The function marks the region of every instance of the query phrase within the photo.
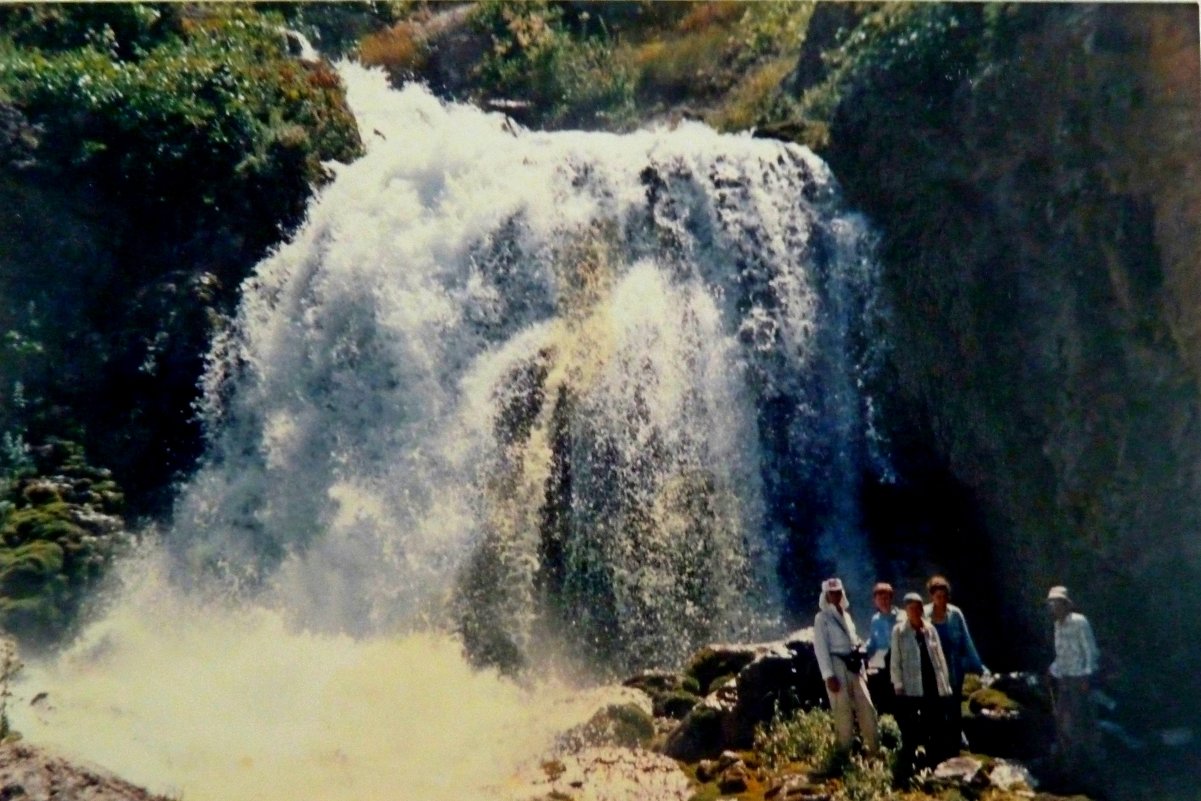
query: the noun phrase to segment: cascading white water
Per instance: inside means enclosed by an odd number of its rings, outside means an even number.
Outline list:
[[[182,495],[175,526],[191,567],[212,563],[255,586],[263,582],[308,624],[363,633],[456,611],[471,645],[502,661],[522,656],[549,630],[624,666],[677,658],[700,639],[745,631],[779,609],[774,579],[782,539],[780,506],[808,508],[827,560],[843,572],[862,575],[867,556],[855,535],[854,493],[870,438],[867,398],[860,388],[864,356],[848,341],[870,311],[872,271],[855,218],[840,213],[826,166],[802,147],[714,133],[699,125],[627,135],[523,132],[502,117],[440,103],[419,87],[393,92],[367,73],[351,81],[352,100],[370,144],[369,156],[341,170],[296,238],[263,264],[246,287],[236,329],[214,359],[207,412],[216,435],[209,461]]]
[[[427,697],[489,708],[474,730],[482,738],[524,726],[531,739],[511,745],[528,753],[554,726],[530,722],[531,698],[461,661],[449,632],[480,662],[519,667],[556,648],[572,662],[622,669],[675,664],[707,638],[760,635],[783,621],[779,567],[800,531],[817,548],[811,557],[863,586],[871,568],[854,512],[858,481],[874,460],[871,401],[862,387],[869,370],[874,267],[861,223],[842,211],[825,164],[801,147],[716,133],[700,125],[626,135],[526,132],[500,116],[439,102],[420,87],[391,91],[381,76],[350,65],[343,70],[369,152],[322,192],[297,236],[262,263],[245,286],[236,324],[214,350],[204,387],[211,448],[199,472],[182,488],[167,546],[173,588],[134,592],[67,657],[34,673],[57,700],[56,720],[37,732],[160,788],[173,777],[189,797],[218,798],[223,787],[256,788],[255,797],[289,797],[290,777],[329,786],[322,798],[380,798],[428,777],[436,758],[396,764],[374,738],[381,728],[392,743],[418,733],[436,750],[462,725],[431,723],[406,668],[450,682]],[[507,751],[467,777],[470,787],[496,780],[513,761]],[[213,709],[190,709],[177,683],[202,682]],[[238,734],[207,729],[196,717],[229,716]],[[106,717],[98,702],[125,691],[121,714]],[[144,677],[161,676],[146,686],[117,688],[114,676]],[[246,614],[210,599],[232,587]],[[273,721],[268,738],[245,734],[259,718]],[[459,797],[427,782],[424,797]],[[115,731],[99,742],[86,734],[98,725]],[[359,775],[353,793],[337,777]],[[344,713],[355,725],[329,723]]]

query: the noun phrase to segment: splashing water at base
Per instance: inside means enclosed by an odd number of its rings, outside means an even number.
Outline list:
[[[239,609],[189,600],[167,586],[158,562],[152,562],[106,618],[51,664],[30,662],[20,675],[14,724],[29,741],[98,763],[133,782],[192,801],[321,799],[325,801],[393,801],[397,799],[503,798],[515,768],[548,749],[556,734],[580,722],[595,709],[596,699],[551,682],[525,689],[491,672],[470,668],[453,638],[436,634],[359,638],[297,631],[278,614],[262,608]],[[31,706],[26,702],[43,691],[47,698]]]

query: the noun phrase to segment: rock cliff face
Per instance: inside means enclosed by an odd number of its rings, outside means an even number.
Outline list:
[[[897,32],[883,35],[870,63],[845,87],[831,121],[828,158],[853,204],[869,213],[882,230],[896,392],[892,400],[901,460],[937,463],[982,506],[981,526],[942,538],[936,562],[974,585],[980,628],[991,629],[994,653],[1036,640],[1049,627],[1040,604],[1049,584],[1066,583],[1095,624],[1103,648],[1128,680],[1148,669],[1146,652],[1168,681],[1137,682],[1141,699],[1162,710],[1182,688],[1196,698],[1197,678],[1186,663],[1201,628],[1193,588],[1201,578],[1201,398],[1201,230],[1201,88],[1198,84],[1198,19],[1194,5],[1009,7],[956,4],[923,8],[908,25],[916,43],[898,57]],[[1032,662],[1046,655],[1020,648],[999,658]],[[1155,614],[1130,614],[1153,598]],[[920,454],[905,444],[919,440],[932,450]]]

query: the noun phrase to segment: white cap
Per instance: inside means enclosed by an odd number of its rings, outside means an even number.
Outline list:
[[[840,579],[836,577],[830,578],[823,581],[822,586],[823,592],[839,591],[840,592],[844,591],[843,585]]]
[[[1071,603],[1066,586],[1058,585],[1051,588],[1050,589],[1047,596],[1047,601],[1052,601],[1059,600]]]

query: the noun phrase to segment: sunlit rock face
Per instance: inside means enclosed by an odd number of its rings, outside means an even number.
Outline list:
[[[871,578],[870,557],[857,521],[861,477],[884,472],[872,399],[864,387],[876,359],[875,268],[863,224],[842,210],[832,178],[822,161],[800,147],[715,133],[699,125],[628,135],[525,132],[503,117],[441,103],[420,88],[390,91],[379,76],[350,69],[348,90],[372,149],[325,190],[296,239],[263,263],[246,285],[237,323],[210,360],[205,414],[213,442],[205,464],[180,495],[173,539],[186,575],[202,564],[253,592],[268,592],[314,627],[361,632],[426,621],[454,626],[478,660],[514,666],[559,644],[576,659],[622,667],[672,664],[708,638],[773,629],[782,613],[781,576],[836,570],[864,584]]]

